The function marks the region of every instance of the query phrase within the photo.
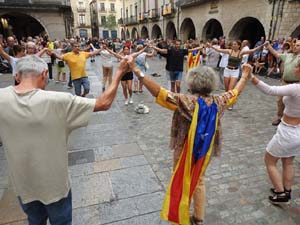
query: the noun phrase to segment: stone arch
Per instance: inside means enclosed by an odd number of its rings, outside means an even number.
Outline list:
[[[177,39],[177,34],[176,29],[174,23],[170,21],[170,23],[169,21],[166,27],[166,37],[167,39],[171,39],[172,40]]]
[[[141,36],[143,39],[148,38],[149,38],[149,33],[147,27],[143,26],[141,30]]]
[[[160,27],[156,24],[152,27],[151,38],[153,39],[157,39],[162,37],[162,32]]]
[[[181,38],[184,42],[185,41],[189,39],[195,39],[196,37],[196,30],[193,22],[191,18],[185,18],[182,23],[180,29]]]
[[[121,30],[121,39],[124,40],[126,39],[125,34],[125,32],[123,28]]]
[[[202,38],[206,40],[215,38],[219,38],[219,37],[223,36],[223,29],[221,23],[216,19],[211,19],[207,21],[203,29],[202,34]]]
[[[138,31],[136,27],[133,27],[132,31],[131,32],[131,39],[135,40],[139,39],[139,36]]]
[[[129,29],[126,29],[126,39],[130,39],[130,33]]]
[[[255,43],[261,39],[261,37],[265,37],[265,32],[264,28],[262,24],[257,18],[251,17],[244,17],[234,24],[234,25],[229,34],[229,39],[232,40],[238,39],[241,40],[249,40],[251,44],[252,48],[255,44]]]
[[[7,28],[3,26],[3,24],[0,25],[0,34],[1,32],[7,35],[12,35],[12,34],[16,35],[19,40],[22,37],[31,36],[35,36],[49,34],[46,27],[41,21],[40,19],[33,16],[29,14],[16,12],[12,11],[12,12],[5,13],[0,16],[4,21],[4,18],[7,22],[8,27]]]
[[[292,32],[291,37],[294,38],[298,38],[296,39],[300,40],[300,25]]]

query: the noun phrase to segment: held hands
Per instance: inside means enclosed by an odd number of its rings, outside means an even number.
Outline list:
[[[252,73],[253,67],[249,64],[243,64],[242,69],[242,77],[248,79],[246,78],[250,78]]]
[[[267,49],[270,45],[270,42],[268,41],[267,40],[264,44],[264,45]]]

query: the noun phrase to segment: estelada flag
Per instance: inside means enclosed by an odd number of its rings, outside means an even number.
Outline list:
[[[200,62],[200,58],[201,52],[199,51],[192,51],[194,52],[189,52],[188,56],[187,65],[187,71],[191,70],[190,69],[195,67],[198,66],[199,62]]]
[[[218,109],[216,103],[212,103],[209,107],[202,98],[199,98],[195,106],[191,125],[189,129],[188,137],[185,143],[179,160],[173,173],[169,187],[165,196],[161,214],[161,219],[171,222],[173,224],[190,225],[190,214],[189,210],[192,196],[199,178],[203,176],[210,160],[213,149],[218,120]]]

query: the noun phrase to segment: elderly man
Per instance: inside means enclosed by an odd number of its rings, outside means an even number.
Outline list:
[[[68,136],[73,130],[87,125],[93,111],[95,112],[109,109],[116,95],[117,89],[121,78],[128,68],[127,59],[122,60],[111,84],[101,96],[96,99],[90,99],[72,95],[68,93],[45,91],[48,80],[47,64],[43,60],[34,55],[21,58],[17,63],[17,70],[20,81],[19,85],[0,89],[0,136],[2,140],[8,164],[10,177],[16,194],[24,211],[28,217],[29,225],[46,225],[48,217],[51,225],[70,225],[72,222],[72,204],[70,183],[68,177],[68,161],[67,144]]]
[[[4,50],[7,54],[11,56],[15,56],[14,54],[13,47],[16,43],[14,38],[13,36],[9,36],[7,39],[7,46]]]
[[[87,58],[94,56],[98,54],[103,50],[101,49],[96,50],[92,52],[90,52],[80,51],[80,44],[76,42],[72,44],[72,52],[67,53],[61,56],[58,55],[53,52],[53,55],[57,58],[64,61],[68,64],[70,70],[72,81],[74,85],[76,95],[84,97],[89,93],[90,89],[90,85],[86,71],[85,67]],[[82,94],[82,90],[81,86],[83,86],[84,91]]]
[[[273,54],[276,58],[281,60],[283,62],[284,70],[282,77],[282,81],[284,85],[285,84],[297,83],[300,81],[294,75],[294,67],[295,69],[297,63],[300,59],[300,40],[298,40],[294,46],[293,48],[293,52],[291,53],[280,54],[275,50],[273,48],[268,41],[267,43],[266,41],[265,46],[267,47],[271,54]],[[280,97],[279,95],[277,102],[277,117],[272,123],[273,126],[277,126],[281,121],[281,117],[283,116],[284,106],[281,95]]]

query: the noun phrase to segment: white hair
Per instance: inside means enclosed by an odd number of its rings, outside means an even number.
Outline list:
[[[218,85],[218,80],[216,74],[216,72],[211,68],[207,66],[202,66],[198,67],[195,67],[190,70],[189,71],[186,77],[187,83],[191,93],[194,94],[199,94],[208,95],[214,90],[215,90]]]
[[[34,42],[33,41],[29,41],[26,43],[26,47],[31,47],[35,48],[36,46]]]
[[[48,66],[46,62],[45,64],[45,61],[38,57],[34,55],[29,55],[19,59],[16,64],[16,70],[18,74],[20,77],[21,78],[24,76],[39,76],[43,73],[42,72],[48,69]]]

